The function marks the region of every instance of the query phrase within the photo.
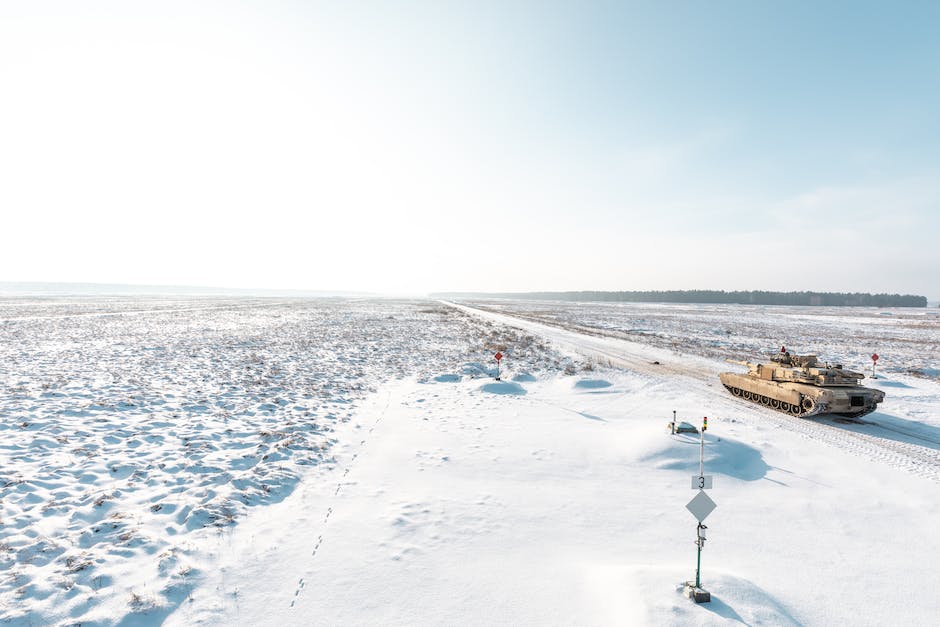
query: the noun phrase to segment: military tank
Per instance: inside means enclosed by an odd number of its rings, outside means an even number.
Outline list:
[[[835,414],[856,418],[874,411],[884,398],[882,391],[861,385],[864,374],[844,369],[841,365],[820,364],[816,355],[792,355],[788,352],[784,351],[771,357],[771,363],[751,363],[746,361],[726,360],[732,363],[748,366],[747,374],[727,372],[719,375],[722,383],[733,395],[795,416],[806,417],[821,414]]]

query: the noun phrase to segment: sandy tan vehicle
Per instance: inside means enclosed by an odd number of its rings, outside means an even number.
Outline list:
[[[860,382],[864,374],[843,369],[841,365],[819,365],[816,355],[792,356],[785,351],[771,358],[772,364],[727,360],[748,367],[748,372],[744,374],[727,372],[719,374],[721,382],[734,395],[795,416],[807,417],[826,413],[857,417],[873,412],[884,398],[884,393],[880,390],[864,387]]]

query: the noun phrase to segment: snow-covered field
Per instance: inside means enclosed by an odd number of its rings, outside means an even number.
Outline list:
[[[642,303],[578,303],[574,302],[489,300],[468,303],[476,306],[554,325],[631,340],[679,352],[718,358],[764,360],[781,346],[786,346],[796,354],[817,353],[820,357],[869,373],[872,353],[879,354],[878,372],[909,374],[940,380],[940,308],[878,308],[808,307]]]
[[[421,379],[489,353],[489,345],[512,343],[513,353],[536,369],[559,367],[544,360],[547,351],[514,335],[502,337],[484,322],[429,302],[324,300],[130,299],[10,299],[0,302],[0,596],[0,619],[28,624],[117,622],[127,615],[164,616],[189,595],[203,573],[189,558],[207,536],[239,520],[252,508],[284,500],[312,466],[333,467],[334,428],[354,414],[357,403],[384,381],[407,376]]]
[[[625,306],[486,302],[487,309],[522,314],[526,320],[421,301],[192,299],[30,300],[0,301],[0,621],[16,624],[650,624],[932,624],[940,613],[936,564],[940,556],[940,384],[936,376],[940,321],[934,312],[649,305]],[[782,344],[860,369],[872,350],[881,357],[884,404],[862,424],[789,418],[729,396],[716,380],[725,356],[755,358]],[[673,410],[693,423],[709,415],[705,472],[716,475],[709,538],[703,553],[703,582],[714,594],[710,605],[692,606],[676,589],[695,574],[695,521],[685,508],[698,456],[697,440],[664,432]],[[503,382],[493,381],[490,354],[505,353]]]

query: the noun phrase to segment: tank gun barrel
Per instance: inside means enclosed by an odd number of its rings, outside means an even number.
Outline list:
[[[749,362],[745,360],[738,360],[727,358],[724,360],[728,363],[730,363],[744,366],[748,366],[754,365]]]

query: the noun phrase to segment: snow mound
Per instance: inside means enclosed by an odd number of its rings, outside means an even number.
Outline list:
[[[667,567],[631,566],[607,566],[593,568],[588,575],[598,596],[598,617],[603,621],[606,614],[612,624],[623,623],[626,616],[631,623],[644,624],[704,625],[724,625],[730,622],[751,625],[797,625],[801,624],[784,605],[770,594],[749,580],[725,573],[703,570],[702,586],[711,593],[711,603],[697,605],[684,596],[684,576],[688,572],[690,579],[694,579],[694,569],[683,565]],[[623,590],[631,590],[634,594],[624,595]]]
[[[464,364],[461,373],[472,377],[487,376],[495,376],[495,369],[489,369],[482,364],[477,362],[472,362]]]
[[[608,381],[600,379],[581,379],[575,383],[574,387],[580,389],[601,389],[611,387],[612,383]]]
[[[493,382],[483,385],[480,389],[485,392],[502,395],[525,395],[527,390],[517,383],[513,382],[499,381],[501,382]]]
[[[526,382],[536,382],[536,378],[533,374],[527,373],[521,373],[517,374],[512,377],[512,381],[521,383]]]
[[[434,382],[443,383],[447,383],[458,382],[461,380],[461,376],[457,374],[443,374],[433,378]]]
[[[712,439],[706,433],[705,458],[705,466],[709,473],[721,474],[745,481],[755,481],[765,477],[771,468],[764,460],[760,451],[739,441],[726,438]],[[699,466],[699,436],[675,436],[670,438],[670,443],[660,450],[645,457],[642,461],[652,463],[655,468],[663,470],[679,470],[692,474],[697,473]]]

